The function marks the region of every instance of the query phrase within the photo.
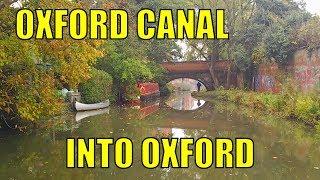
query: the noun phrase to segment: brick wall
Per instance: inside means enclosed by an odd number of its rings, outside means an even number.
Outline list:
[[[270,64],[264,64],[259,66],[258,70],[258,74],[255,78],[255,86],[257,91],[262,92],[273,92],[275,93],[280,91],[279,83],[277,81],[276,77],[280,70],[279,69],[277,64],[273,63],[268,63]]]
[[[307,91],[314,88],[316,86],[317,86],[320,81],[320,48],[318,49],[313,51],[309,53],[306,49],[301,50],[297,51],[294,56],[292,63],[292,69],[293,75],[297,83],[303,91]]]
[[[320,85],[320,48],[309,53],[306,49],[298,50],[294,55],[290,65],[286,67],[287,72],[291,73],[296,83],[302,91],[306,91],[311,90]],[[276,79],[277,74],[281,71],[276,63],[271,64],[263,64],[259,66],[257,75],[255,78],[255,86],[257,91],[266,92],[279,92],[281,88],[278,83]]]

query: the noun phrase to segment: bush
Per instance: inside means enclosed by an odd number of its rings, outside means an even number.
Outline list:
[[[229,101],[238,104],[246,106],[252,108],[263,110],[270,112],[280,113],[279,115],[289,118],[294,118],[302,121],[308,124],[314,125],[318,123],[320,119],[320,102],[319,93],[317,92],[306,94],[301,94],[294,90],[290,89],[290,91],[283,91],[279,94],[263,93],[242,91],[242,90],[231,89],[231,90],[218,89],[212,92],[213,98],[225,101]]]
[[[136,86],[138,85],[128,85],[126,88],[125,92],[124,96],[125,94],[125,100],[129,101],[132,100],[136,100],[139,96],[140,98],[140,91],[138,87]]]
[[[92,73],[92,78],[85,82],[80,85],[79,89],[81,93],[82,97],[82,101],[85,103],[95,103],[99,102],[104,101],[110,98],[112,90],[112,77],[107,73],[103,71],[99,70],[93,69],[91,75]]]
[[[320,115],[320,105],[319,103],[315,97],[302,95],[300,96],[298,96],[296,100],[296,105],[295,114],[298,119],[304,120],[308,123],[311,124],[315,124]]]
[[[269,94],[269,93],[267,94],[261,94],[263,103],[266,108],[271,110],[272,111],[282,111],[285,106],[285,102],[283,98],[279,95],[273,94]]]

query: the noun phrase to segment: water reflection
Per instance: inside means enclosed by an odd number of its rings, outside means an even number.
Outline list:
[[[173,92],[173,93],[166,102],[167,105],[172,108],[176,110],[186,111],[187,110],[195,110],[203,106],[206,102],[203,100],[196,99],[191,96],[191,92],[189,91],[176,91],[178,92]]]
[[[172,133],[172,138],[186,138],[185,130],[184,129],[174,128],[173,128],[171,129]]]
[[[80,122],[81,120],[86,118],[88,117],[95,116],[103,114],[109,114],[110,108],[104,108],[106,109],[95,110],[89,111],[77,112],[75,116],[75,118],[76,122]]]
[[[217,104],[213,105],[209,103],[194,111],[178,111],[163,105],[164,103],[155,102],[147,105],[142,105],[137,109],[126,107],[111,107],[109,112],[83,118],[77,123],[73,115],[64,117],[58,122],[56,128],[24,136],[16,136],[0,138],[0,179],[320,179],[320,143],[314,132],[302,125],[287,121],[270,117],[262,118],[248,118],[240,113],[251,113],[236,106],[232,107]],[[217,137],[225,137],[233,139],[239,137],[249,137],[255,141],[255,166],[250,169],[217,169],[213,167],[208,169],[199,169],[194,163],[194,159],[190,157],[190,168],[176,169],[172,168],[164,169],[160,168],[150,169],[145,169],[140,162],[141,156],[141,143],[146,137],[169,138],[182,138],[189,137],[194,138],[207,137],[213,139]],[[110,168],[106,169],[99,168],[99,158],[97,154],[97,168],[91,169],[65,169],[65,138],[77,138],[79,137],[85,138],[98,137],[112,138],[127,137],[134,142],[134,162],[131,168],[124,170],[117,168],[114,163],[110,163]],[[114,162],[113,152],[110,152],[110,161]]]

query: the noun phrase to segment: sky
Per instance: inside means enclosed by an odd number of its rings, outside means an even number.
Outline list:
[[[314,14],[316,14],[320,15],[320,0],[305,0],[305,1],[307,5],[306,7],[308,11]]]

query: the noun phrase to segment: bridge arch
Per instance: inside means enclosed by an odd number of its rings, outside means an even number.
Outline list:
[[[205,87],[207,91],[209,90],[213,90],[214,88],[212,87],[210,79],[206,79],[205,77],[196,77],[193,75],[194,76],[187,74],[181,74],[177,75],[177,74],[175,75],[169,75],[167,78],[166,82],[167,84],[176,80],[181,79],[189,79],[193,80],[198,81]]]
[[[214,63],[206,61],[195,61],[173,62],[166,62],[161,64],[163,68],[167,70],[167,74],[166,75],[167,79],[167,83],[175,79],[184,78],[188,78],[197,80],[203,83],[208,91],[214,90],[215,88],[215,84],[212,77],[212,74],[215,74],[216,86],[225,85],[227,81],[225,75],[228,70],[228,69],[232,68],[232,65],[230,61],[222,60],[218,60],[220,61],[214,61]]]
[[[208,91],[213,90],[214,90],[214,85],[212,77],[210,73],[209,67],[209,63],[205,61],[190,61],[188,62],[172,62],[162,63],[162,67],[167,70],[167,83],[176,79],[185,78],[192,79],[196,80],[200,82],[205,86]]]
[[[212,77],[210,73],[209,64],[207,61],[190,61],[186,62],[172,62],[162,63],[162,67],[167,70],[167,83],[176,79],[184,78],[193,79],[199,81],[205,86],[208,91],[214,90],[215,89]]]

